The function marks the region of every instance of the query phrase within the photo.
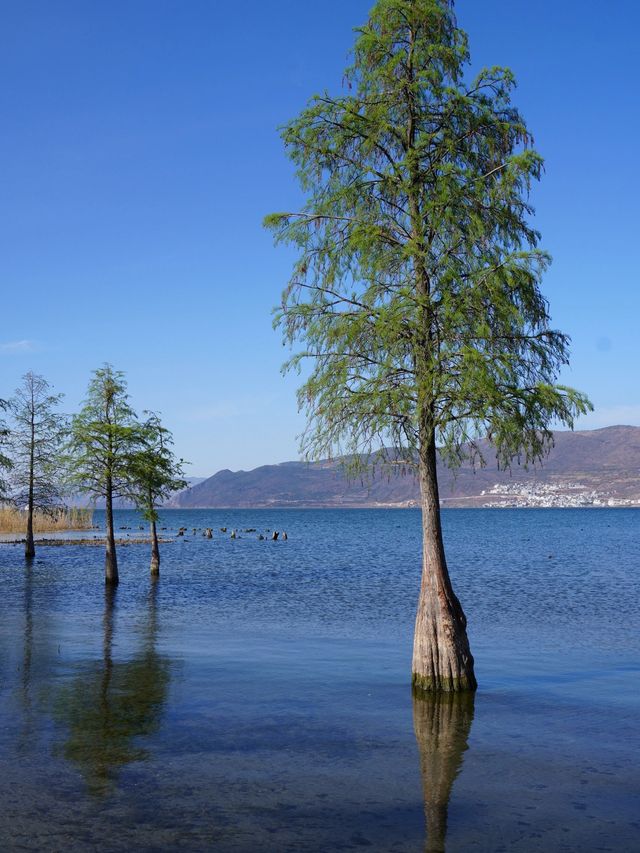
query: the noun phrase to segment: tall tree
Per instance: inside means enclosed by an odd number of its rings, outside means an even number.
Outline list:
[[[130,496],[135,502],[138,509],[150,524],[151,544],[151,575],[159,576],[160,556],[157,532],[158,506],[173,493],[187,487],[188,483],[184,480],[183,459],[177,459],[172,451],[173,439],[171,432],[161,424],[159,416],[155,413],[147,413],[147,418],[142,425],[141,434],[142,439],[140,447],[133,455],[130,462],[131,484]]]
[[[81,491],[95,499],[105,498],[106,532],[105,582],[115,586],[119,581],[113,519],[113,500],[117,497],[127,497],[130,490],[131,478],[130,460],[141,445],[141,427],[131,406],[123,373],[115,370],[109,363],[95,371],[89,384],[86,400],[80,412],[72,418],[69,451],[70,481]]]
[[[64,395],[51,393],[51,387],[44,377],[29,371],[22,378],[22,384],[17,388],[9,402],[9,407],[13,417],[13,428],[11,434],[11,444],[14,467],[12,474],[13,500],[20,506],[26,506],[25,558],[30,561],[35,555],[33,521],[35,509],[50,512],[61,504],[61,450],[65,434],[66,420],[57,409]]]
[[[506,466],[515,458],[531,464],[543,457],[552,443],[551,423],[572,425],[575,416],[590,407],[586,396],[555,382],[568,357],[568,336],[551,328],[548,305],[539,287],[549,256],[538,248],[539,235],[531,224],[530,186],[541,176],[542,159],[531,147],[531,134],[510,99],[515,80],[509,69],[485,69],[471,82],[464,76],[470,60],[466,34],[456,26],[452,3],[441,0],[378,0],[356,41],[353,66],[346,72],[347,92],[315,96],[304,111],[283,130],[284,142],[307,198],[299,212],[273,214],[265,220],[279,242],[294,244],[300,253],[276,317],[288,344],[303,343],[285,367],[311,359],[311,372],[299,390],[299,404],[309,418],[301,449],[312,459],[345,451],[369,458],[380,446],[394,446],[391,460],[417,466],[422,496],[423,570],[414,641],[413,684],[426,691],[474,690],[476,683],[463,610],[451,584],[443,547],[436,466],[437,452],[453,466],[468,454],[478,460],[477,438],[487,434],[495,447],[498,464]]]

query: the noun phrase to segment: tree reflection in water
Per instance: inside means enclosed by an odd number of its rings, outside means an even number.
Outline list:
[[[113,660],[114,616],[117,592],[115,587],[106,586],[103,626],[103,659],[86,665],[72,683],[62,690],[56,703],[55,718],[68,728],[68,736],[57,752],[78,766],[92,795],[107,794],[117,780],[119,770],[127,764],[146,758],[148,753],[136,739],[151,735],[159,729],[170,677],[170,662],[156,652],[157,618],[157,581],[152,583],[141,652],[132,660],[120,662]]]
[[[421,774],[424,794],[427,835],[425,849],[429,853],[441,853],[445,851],[448,805],[453,784],[461,769],[474,713],[474,694],[470,692],[419,695],[414,692],[413,699],[414,729],[419,749]]]
[[[27,560],[25,565],[23,606],[24,612],[23,655],[21,673],[20,693],[23,712],[23,723],[18,743],[18,752],[25,751],[32,742],[34,735],[34,729],[33,708],[31,690],[31,685],[33,650],[33,560]]]

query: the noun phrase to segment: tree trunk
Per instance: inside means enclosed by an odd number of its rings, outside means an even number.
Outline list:
[[[29,503],[27,514],[27,523],[25,545],[25,559],[30,562],[35,558],[35,550],[33,528],[33,500],[31,496]]]
[[[446,846],[448,807],[453,784],[461,769],[464,753],[466,749],[474,711],[474,696],[473,692],[428,694],[414,691],[413,703],[414,729],[420,756],[420,765],[424,796],[427,831],[425,849],[428,853],[444,853]]]
[[[110,479],[108,479],[105,496],[106,500],[106,543],[105,566],[105,584],[116,586],[119,581],[113,521],[113,502],[112,485]]]
[[[26,561],[32,561],[35,556],[35,550],[33,530],[34,499],[35,455],[35,424],[33,404],[33,394],[32,396],[31,421],[30,450],[29,485],[27,516],[27,524],[25,544],[25,557]]]
[[[157,533],[156,522],[151,520],[150,524],[151,540],[151,563],[150,570],[152,576],[159,576],[160,572],[159,568],[160,566],[160,556]]]
[[[415,629],[412,669],[413,687],[423,691],[452,691],[475,690],[477,686],[466,630],[466,617],[452,588],[447,568],[442,535],[437,477],[435,436],[432,431],[421,444],[419,459],[419,470],[422,501],[423,547],[423,571]]]

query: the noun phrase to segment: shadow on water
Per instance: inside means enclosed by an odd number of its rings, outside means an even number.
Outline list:
[[[54,708],[54,718],[68,730],[67,738],[55,748],[56,753],[76,765],[85,779],[89,792],[97,796],[105,795],[115,786],[120,770],[129,763],[146,759],[148,753],[136,739],[147,737],[158,731],[166,699],[170,677],[170,661],[156,652],[157,627],[157,581],[152,583],[140,651],[131,661],[118,662],[113,656],[117,590],[106,586],[103,625],[103,658],[81,666],[81,672],[58,695]]]
[[[424,849],[430,853],[441,853],[445,851],[447,827],[448,806],[453,784],[462,767],[464,753],[468,747],[468,740],[474,713],[474,693],[464,693],[437,694],[432,696],[414,693],[413,700],[414,729],[420,756],[420,766],[424,796],[427,835]]]

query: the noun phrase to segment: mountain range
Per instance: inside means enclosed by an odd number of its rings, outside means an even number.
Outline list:
[[[492,447],[486,440],[480,443],[487,465],[474,468],[467,462],[453,472],[439,462],[440,499],[443,506],[460,507],[495,506],[640,506],[640,426],[612,426],[598,430],[560,431],[554,433],[554,447],[541,466],[528,469],[515,464],[507,472],[498,469]],[[294,461],[262,466],[249,471],[222,470],[174,496],[169,505],[186,508],[337,507],[409,507],[419,505],[419,487],[414,475],[376,472],[362,479],[350,480],[345,474],[342,459],[310,463]]]

